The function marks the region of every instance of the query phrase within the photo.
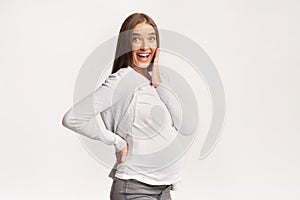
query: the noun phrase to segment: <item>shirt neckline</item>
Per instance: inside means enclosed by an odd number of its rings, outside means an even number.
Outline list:
[[[151,83],[151,80],[147,79],[146,77],[139,73],[130,66],[126,67],[130,69],[130,70],[135,71],[133,72],[137,74],[146,80],[150,83]],[[150,71],[148,71],[151,76],[152,78],[152,72]]]

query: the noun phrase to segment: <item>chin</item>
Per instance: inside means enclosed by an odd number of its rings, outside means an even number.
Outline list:
[[[148,68],[150,64],[151,63],[139,63],[137,64],[134,65],[140,68]]]

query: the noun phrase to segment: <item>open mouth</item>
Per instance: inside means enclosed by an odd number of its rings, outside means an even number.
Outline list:
[[[137,54],[138,57],[143,58],[147,58],[151,55],[148,53],[140,53],[142,54]]]
[[[150,60],[150,55],[152,54],[148,53],[138,53],[136,54],[137,56],[137,60],[141,62],[149,62]]]

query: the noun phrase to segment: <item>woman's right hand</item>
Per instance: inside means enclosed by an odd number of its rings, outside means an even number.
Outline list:
[[[128,150],[128,143],[121,151],[117,152],[116,153],[117,164],[123,163],[125,162]]]
[[[157,48],[155,54],[154,62],[152,67],[152,71],[151,82],[152,84],[155,88],[159,86],[159,85],[162,81],[161,79],[159,70],[158,65],[159,55],[160,51],[159,48]]]

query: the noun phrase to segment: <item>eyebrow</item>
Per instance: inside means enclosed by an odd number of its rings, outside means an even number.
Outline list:
[[[142,34],[137,33],[133,33],[133,35],[137,35],[140,36]],[[149,35],[157,35],[153,32],[151,33],[147,34]]]

